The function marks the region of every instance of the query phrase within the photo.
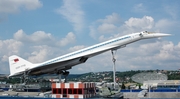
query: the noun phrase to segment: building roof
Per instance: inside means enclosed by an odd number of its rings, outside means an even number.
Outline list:
[[[139,73],[132,76],[132,80],[139,83],[143,83],[144,81],[153,80],[167,80],[168,79],[167,75],[160,73],[158,73],[154,72],[156,73],[152,72],[154,73],[150,72],[142,72],[144,73]]]

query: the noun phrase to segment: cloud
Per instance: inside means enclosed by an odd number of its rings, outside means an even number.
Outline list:
[[[116,24],[120,22],[121,22],[119,14],[115,13],[110,14],[112,15],[108,15],[104,18],[106,19],[101,19],[97,20],[97,22],[111,24]]]
[[[42,44],[47,44],[51,43],[54,39],[50,33],[46,33],[43,31],[37,31],[31,34],[32,35],[28,35],[21,29],[17,31],[14,35],[14,39],[19,41],[31,43]]]
[[[75,36],[72,32],[69,32],[66,36],[66,37],[61,39],[58,43],[58,45],[63,46],[67,45],[67,44],[75,42],[76,37]]]
[[[108,15],[104,18],[106,19],[98,19],[97,21],[93,22],[91,26],[89,27],[90,31],[90,36],[95,39],[99,39],[99,41],[102,41],[102,34],[104,34],[103,37],[104,40],[107,39],[116,37],[121,35],[130,33],[135,32],[143,31],[148,30],[156,30],[155,25],[157,26],[159,25],[155,23],[153,17],[149,16],[144,16],[141,18],[136,18],[132,17],[126,21],[122,24],[120,21],[120,18],[118,14],[114,13],[110,14],[112,15]],[[115,22],[119,22],[119,24],[117,23]],[[162,27],[161,25],[160,27]]]
[[[49,33],[47,33],[43,31],[37,31],[29,35],[25,33],[22,29],[21,29],[14,33],[14,37],[12,39],[0,40],[0,66],[3,67],[7,67],[8,65],[8,57],[12,55],[17,55],[33,63],[37,63],[42,62],[47,60],[64,54],[68,52],[65,48],[67,46],[70,44],[75,42],[76,40],[76,38],[73,32],[69,32],[64,38],[60,39],[60,40]],[[6,71],[0,70],[0,72],[6,73],[9,73],[9,69],[3,69]],[[64,48],[60,48],[58,47],[62,47],[63,46]]]
[[[19,54],[19,51],[23,45],[23,43],[19,41],[17,41],[13,39],[8,39],[6,40],[0,40],[0,47],[1,51],[0,52],[0,56],[3,56],[2,60],[4,61],[5,59],[3,58],[7,58],[8,55],[17,54]]]
[[[104,19],[99,19],[94,22],[89,26],[90,32],[90,36],[95,39],[98,39],[101,34],[105,34],[109,36],[108,37],[112,35],[113,35],[113,34],[118,32],[118,27],[120,26],[121,22],[120,16],[116,13],[112,13],[111,15],[107,15]]]
[[[34,63],[38,63],[42,62],[49,59],[47,58],[50,56],[52,56],[53,51],[54,51],[52,47],[45,45],[41,45],[43,46],[32,46],[33,50],[33,53],[32,51],[28,58],[28,60]]]
[[[91,26],[89,26],[90,31],[90,35],[93,39],[98,40],[101,42],[105,40],[106,40],[127,34],[136,32],[145,31],[162,32],[166,32],[168,33],[172,29],[178,28],[179,24],[178,22],[170,20],[171,19],[160,19],[155,21],[155,19],[151,16],[144,16],[141,18],[132,17],[125,21],[124,22],[123,24],[119,23],[119,24],[113,22],[115,21],[107,21],[109,17],[107,17],[108,16],[112,16],[109,18],[113,19],[113,15],[114,16],[116,20],[120,20],[120,19],[120,17],[115,17],[114,15],[115,13],[110,14],[112,15],[107,15],[106,17],[105,19],[99,19],[91,24]]]
[[[154,24],[154,19],[150,16],[145,16],[142,18],[135,18],[131,17],[128,21],[125,21],[126,26],[132,28],[136,28],[140,30],[143,29],[143,30],[147,30],[148,28],[148,30],[152,28]]]
[[[139,3],[139,4],[134,5],[133,10],[134,12],[138,12],[143,13],[147,12],[145,6],[144,7],[143,3]]]
[[[57,39],[50,34],[52,33],[46,33],[43,31],[37,31],[31,34],[32,35],[28,35],[21,29],[17,31],[14,35],[14,39],[18,41],[20,41],[33,45],[42,45],[57,46],[55,45],[61,46],[65,46],[71,43],[75,42],[76,37],[75,36],[73,33],[74,32],[70,32],[65,36],[67,37],[60,39],[62,40],[55,40]]]
[[[34,10],[42,6],[42,3],[38,0],[0,0],[0,13],[14,13],[19,12],[21,8],[24,8],[28,10]]]
[[[161,19],[159,20],[155,23],[155,28],[160,31],[169,31],[170,28],[177,27],[176,23],[177,25],[177,22],[167,19]]]
[[[77,1],[67,0],[63,0],[64,4],[64,5],[60,7],[60,8],[56,10],[57,13],[63,15],[65,19],[66,19],[71,23],[72,23],[73,26],[75,31],[78,32],[82,31],[82,30],[84,26],[84,15],[85,15],[82,9],[81,10],[80,2],[76,0]]]
[[[158,59],[159,59],[165,62],[175,60],[179,61],[180,60],[179,57],[180,53],[179,55],[180,52],[179,49],[180,51],[179,44],[177,45],[175,45],[171,42],[167,42],[165,45],[164,44],[160,50],[160,53],[156,54],[155,58]]]
[[[178,69],[178,65],[175,63],[179,63],[177,62],[180,61],[179,57],[180,53],[179,55],[178,45],[173,44],[173,42],[164,41],[160,41],[156,40],[156,42],[154,42],[146,43],[142,45],[136,46],[136,48],[133,48],[134,50],[137,49],[135,55],[135,57],[134,55],[129,63],[134,64],[141,67],[137,68],[140,69],[145,67],[142,66],[148,66],[150,70],[151,69],[163,69],[174,70]],[[132,55],[132,53],[127,54],[126,52],[127,55]]]
[[[85,46],[83,45],[79,45],[77,46],[71,47],[69,48],[69,52],[71,52],[79,50],[85,48]]]
[[[98,32],[103,33],[113,33],[114,31],[114,29],[115,31],[117,27],[113,24],[112,24],[105,23],[101,25],[97,28]]]

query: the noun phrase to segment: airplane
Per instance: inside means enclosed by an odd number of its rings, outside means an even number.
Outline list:
[[[116,50],[121,48],[126,47],[126,45],[137,41],[139,40],[146,39],[162,37],[166,36],[170,36],[170,34],[160,33],[151,32],[143,31],[144,32],[139,32],[119,37],[103,42],[86,48],[70,53],[53,59],[40,63],[34,64],[18,56],[14,55],[10,56],[9,59],[10,73],[9,77],[14,77],[20,75],[27,75],[36,76],[46,74],[59,74],[68,75],[69,73],[67,70],[71,69],[72,67],[82,63],[84,63],[88,60],[87,59],[105,52],[111,50]]]

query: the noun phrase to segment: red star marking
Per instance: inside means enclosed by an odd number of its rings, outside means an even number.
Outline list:
[[[15,61],[13,62],[18,62],[20,60],[17,58],[13,60]]]

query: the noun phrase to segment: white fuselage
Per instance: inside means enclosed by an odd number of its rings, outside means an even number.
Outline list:
[[[18,58],[24,61],[20,62],[17,62],[15,65],[13,61],[10,66],[11,70],[10,68],[12,74],[10,75],[16,75],[14,74],[20,73],[24,71],[30,70],[30,73],[33,75],[43,74],[47,73],[51,73],[62,70],[67,70],[72,68],[73,66],[86,62],[87,59],[94,56],[110,50],[114,50],[125,47],[127,44],[135,42],[142,39],[145,39],[158,37],[169,36],[170,34],[157,33],[153,33],[145,31],[145,32],[134,33],[120,37],[97,44],[80,50],[64,55],[38,64],[34,64],[27,62],[24,59]],[[10,63],[12,61],[12,59],[16,58],[18,56],[11,56],[9,59]],[[21,67],[22,65],[26,67],[16,69],[18,68],[16,67]]]

